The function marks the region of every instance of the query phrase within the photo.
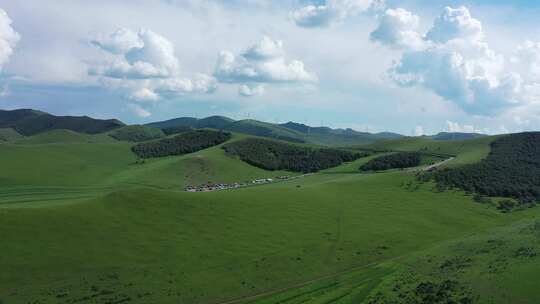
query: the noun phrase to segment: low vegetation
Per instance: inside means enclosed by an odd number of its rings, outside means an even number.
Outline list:
[[[4,141],[6,142],[16,140],[22,138],[22,136],[13,129],[9,128],[0,128],[0,142]]]
[[[145,158],[160,157],[174,155],[178,155],[195,152],[200,150],[220,144],[230,139],[231,133],[209,130],[197,130],[195,131],[186,132],[176,136],[155,141],[138,144],[132,147],[132,151],[140,158]]]
[[[369,154],[365,153],[352,152],[344,150],[324,148],[315,148],[291,144],[270,140],[251,138],[224,145],[224,149],[230,154],[239,156],[244,161],[252,165],[268,170],[287,170],[297,172],[313,172],[337,166],[345,162],[349,162]]]
[[[124,127],[112,131],[109,135],[114,138],[121,141],[138,142],[148,141],[165,137],[165,133],[159,129],[146,126],[138,125],[132,125]]]
[[[420,165],[421,159],[421,154],[417,152],[400,152],[397,153],[381,156],[374,159],[361,166],[360,169],[362,171],[377,171],[393,169],[399,168],[403,168],[414,167]]]
[[[468,192],[473,192],[492,197],[507,197],[516,199],[521,203],[528,204],[540,200],[540,157],[540,132],[533,132],[508,135],[498,139],[491,144],[491,151],[485,159],[478,163],[440,171],[435,176],[439,189],[458,188]],[[511,204],[505,202],[501,209],[507,210]]]
[[[371,159],[366,157],[320,173],[255,187],[195,194],[183,191],[189,185],[233,185],[237,182],[302,175],[288,172],[263,170],[262,163],[286,168],[306,166],[301,171],[370,154],[398,151],[419,151],[422,165],[455,155],[445,166],[456,168],[488,157],[491,142],[502,137],[490,137],[447,142],[423,138],[403,138],[365,147],[374,150],[357,153],[278,141],[240,137],[224,144],[229,152],[258,161],[257,167],[227,155],[220,145],[182,156],[141,160],[131,151],[132,147],[153,144],[155,149],[142,150],[150,155],[171,152],[185,153],[226,140],[230,135],[216,131],[186,131],[168,138],[139,144],[114,140],[108,133],[90,135],[64,130],[54,130],[0,144],[0,234],[4,245],[0,262],[0,303],[237,303],[268,304],[333,303],[338,304],[365,303],[540,303],[538,288],[540,268],[540,208],[528,208],[520,212],[503,213],[487,205],[499,204],[502,211],[513,210],[520,201],[479,194],[466,195],[461,191],[433,192],[433,183],[415,182],[414,172],[390,170],[386,172],[358,174],[358,167]],[[509,143],[504,156],[521,171],[535,168],[537,155],[534,138]],[[521,178],[512,170],[510,178]]]

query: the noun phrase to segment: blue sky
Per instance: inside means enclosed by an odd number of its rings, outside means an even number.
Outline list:
[[[226,115],[236,119],[252,118],[273,122],[297,121],[310,124],[352,128],[363,131],[392,131],[407,134],[430,134],[442,131],[501,133],[540,129],[540,25],[537,19],[540,3],[533,1],[471,0],[467,1],[373,0],[309,0],[286,1],[254,0],[215,1],[211,0],[98,1],[14,1],[0,0],[0,7],[6,14],[0,14],[0,109],[35,108],[57,114],[118,118],[128,123],[141,123],[184,116]]]

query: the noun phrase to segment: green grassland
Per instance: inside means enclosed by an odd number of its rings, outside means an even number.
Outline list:
[[[487,156],[490,150],[489,144],[500,136],[487,136],[473,139],[461,140],[442,141],[423,137],[407,137],[399,139],[385,141],[381,141],[367,145],[357,146],[360,149],[386,150],[395,151],[418,151],[427,153],[454,155],[457,157],[447,165],[455,166],[477,162]]]
[[[37,135],[26,138],[24,143],[2,143],[0,147],[0,236],[3,245],[0,255],[0,303],[277,303],[393,303],[401,294],[412,295],[420,282],[438,283],[448,276],[458,283],[455,293],[465,293],[479,303],[538,303],[539,259],[532,253],[540,251],[539,208],[504,214],[490,206],[473,202],[472,197],[458,191],[435,192],[433,183],[419,183],[409,170],[362,174],[358,167],[381,153],[290,181],[239,189],[204,193],[182,192],[184,185],[208,182],[230,182],[293,174],[258,169],[228,155],[218,146],[190,154],[138,161],[127,142],[74,140],[67,136],[45,141],[37,139]],[[389,141],[369,147],[383,150],[421,150],[458,156],[449,165],[478,161],[489,152],[491,137],[448,143],[421,139]],[[232,140],[239,140],[247,136],[235,134]],[[464,263],[459,262],[462,256],[471,257]]]
[[[157,139],[165,137],[164,132],[160,129],[150,127],[141,125],[129,125],[114,130],[108,133],[110,136],[120,141],[139,142]]]
[[[21,135],[13,129],[11,128],[0,128],[0,142],[4,142],[16,140],[22,137],[22,135]]]

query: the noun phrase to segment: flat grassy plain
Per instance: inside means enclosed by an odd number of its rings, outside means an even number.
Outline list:
[[[539,248],[540,236],[537,232],[538,208],[503,215],[492,207],[473,202],[471,197],[457,191],[435,193],[431,183],[417,183],[412,172],[361,173],[356,169],[375,155],[312,175],[285,182],[227,191],[189,193],[182,191],[184,185],[208,182],[233,182],[293,173],[264,171],[227,156],[219,146],[186,155],[138,162],[126,142],[59,142],[51,143],[0,144],[0,238],[3,244],[0,256],[0,303],[368,303],[390,303],[402,293],[414,293],[417,282],[429,281],[438,282],[450,274],[478,303],[508,303],[509,298],[519,296],[517,303],[537,303],[538,259],[533,253]],[[478,139],[463,144],[476,147],[454,152],[466,162],[481,158],[489,141]],[[469,266],[446,271],[439,266],[456,256],[471,256]],[[493,244],[491,239],[501,239],[503,250],[483,251]],[[490,275],[489,268],[504,260],[496,275]],[[454,145],[439,149],[439,153],[451,153]],[[506,290],[494,290],[493,282],[504,285]],[[516,283],[515,274],[527,281],[522,284]],[[394,289],[397,281],[401,289]]]

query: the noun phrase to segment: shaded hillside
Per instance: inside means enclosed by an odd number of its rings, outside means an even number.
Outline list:
[[[242,140],[223,145],[226,152],[232,155],[236,155],[246,162],[257,167],[269,170],[287,170],[306,173],[313,172],[337,166],[345,162],[352,161],[366,155],[366,153],[356,153],[343,150],[324,148],[314,148],[285,143],[271,140],[252,138]]]
[[[491,143],[491,150],[488,156],[481,162],[451,169],[446,169],[434,175],[440,188],[459,188],[470,192],[474,192],[493,197],[511,197],[524,202],[531,202],[540,201],[540,132],[530,132],[504,136]]]
[[[437,134],[429,137],[435,140],[464,140],[478,138],[487,136],[487,135],[476,133],[472,133],[452,132],[441,132]]]
[[[48,131],[42,132],[34,135],[23,137],[13,142],[19,144],[23,144],[27,145],[34,144],[49,144],[54,143],[58,144],[79,143],[113,143],[117,142],[116,140],[104,133],[98,134],[91,134],[79,133],[74,131],[63,129],[56,129]]]
[[[139,142],[157,139],[165,137],[165,133],[160,129],[139,125],[132,125],[126,126],[112,131],[109,135],[117,140],[133,142]]]
[[[231,134],[226,132],[207,130],[196,130],[194,131],[186,132],[176,136],[155,141],[138,144],[132,147],[132,151],[139,157],[144,158],[160,157],[174,155],[180,155],[197,151],[223,143],[231,138]]]
[[[50,130],[59,129],[65,129],[77,132],[92,134],[102,133],[124,126],[123,123],[115,119],[104,120],[100,119],[95,119],[85,116],[56,116],[43,112],[27,109],[19,109],[10,111],[0,110],[0,128],[12,128],[22,135],[31,135]]]
[[[377,133],[359,132],[349,128],[345,129],[334,129],[327,127],[313,127],[303,124],[293,122],[289,122],[284,124],[280,124],[280,126],[291,130],[294,130],[302,134],[306,141],[311,143],[327,145],[351,145],[369,143],[380,140],[401,138],[403,136],[399,134],[388,132]]]
[[[168,135],[177,134],[193,130],[193,128],[188,126],[176,126],[174,127],[169,127],[161,129],[165,135]]]
[[[381,156],[371,160],[365,164],[360,167],[360,171],[373,171],[386,170],[400,168],[407,168],[414,167],[420,165],[421,159],[421,154],[417,152],[401,152],[393,154]]]
[[[176,127],[206,128],[221,129],[235,121],[227,117],[221,116],[211,116],[205,118],[199,119],[191,117],[185,117],[177,118],[159,122],[155,122],[147,124],[147,126],[163,129],[167,128]]]
[[[274,124],[253,120],[242,120],[232,123],[225,127],[226,130],[235,132],[257,136],[273,138],[292,142],[301,143],[305,142],[302,134],[293,130],[288,129]]]
[[[188,117],[178,118],[165,121],[146,124],[149,126],[163,129],[167,129],[175,127],[206,128],[220,129],[230,131],[257,136],[266,137],[299,143],[305,142],[314,144],[339,146],[371,143],[379,140],[394,139],[404,137],[398,134],[389,132],[375,133],[360,132],[350,129],[334,129],[327,127],[312,127],[302,124],[291,122],[280,124],[276,124],[260,121],[250,119],[235,121],[229,118],[221,116],[211,116],[211,117],[200,119]]]

